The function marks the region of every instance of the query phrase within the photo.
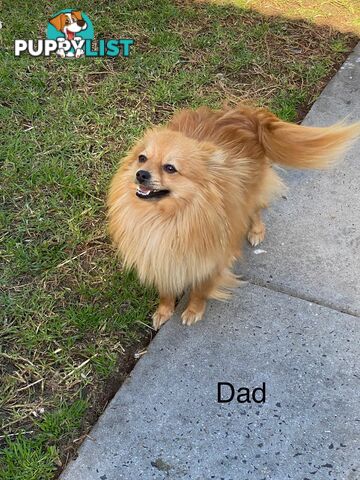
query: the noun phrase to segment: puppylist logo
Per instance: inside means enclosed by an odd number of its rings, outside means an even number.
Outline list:
[[[134,39],[100,39],[94,42],[94,29],[91,21],[84,11],[69,9],[63,9],[49,19],[47,27],[47,39],[42,39],[32,40],[16,39],[14,44],[15,56],[18,57],[25,52],[34,57],[56,55],[62,58],[101,57],[116,57],[120,56],[127,57],[130,55],[130,48],[134,43]]]

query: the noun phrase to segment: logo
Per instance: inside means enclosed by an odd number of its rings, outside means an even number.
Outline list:
[[[23,53],[27,53],[32,57],[56,55],[62,58],[73,58],[77,59],[83,57],[116,57],[120,56],[127,57],[130,55],[130,48],[134,43],[134,39],[106,39],[94,40],[94,29],[91,21],[87,14],[79,10],[69,9],[63,9],[49,19],[47,27],[47,39],[27,40],[17,39],[14,44],[15,56],[19,56]]]
[[[94,30],[91,21],[84,12],[71,10],[64,10],[57,14],[49,20],[47,28],[47,39],[56,41],[58,45],[58,48],[56,52],[60,57],[73,57],[78,58],[84,55],[84,51],[83,47],[86,40],[92,41],[94,38]]]

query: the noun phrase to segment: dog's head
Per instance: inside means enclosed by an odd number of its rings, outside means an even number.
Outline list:
[[[196,195],[203,195],[206,189],[211,189],[211,183],[209,166],[222,160],[222,154],[211,143],[198,141],[190,138],[179,132],[164,128],[158,128],[148,131],[132,150],[126,160],[127,165],[126,174],[129,188],[134,196],[141,202],[160,202],[168,205],[172,202],[176,203],[180,200],[191,202]]]
[[[75,34],[87,28],[87,24],[83,18],[80,11],[72,11],[67,13],[62,13],[51,19],[49,21],[55,28],[65,34],[65,37],[72,41]]]

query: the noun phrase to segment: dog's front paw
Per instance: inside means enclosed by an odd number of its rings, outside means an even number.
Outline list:
[[[188,306],[181,316],[183,325],[191,325],[201,320],[204,314],[205,308],[201,309],[201,310]]]
[[[153,315],[152,317],[153,323],[153,329],[158,330],[163,324],[169,320],[173,313],[173,309],[171,309],[165,306],[161,305],[160,305]]]
[[[84,55],[84,50],[80,49],[77,49],[75,54],[75,58],[79,58]]]
[[[247,238],[250,244],[254,247],[258,245],[264,240],[265,236],[265,227],[262,223],[260,226],[259,224],[255,230],[255,228],[248,231]]]

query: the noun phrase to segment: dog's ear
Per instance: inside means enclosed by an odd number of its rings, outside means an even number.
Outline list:
[[[49,23],[54,26],[57,30],[62,32],[65,25],[65,23],[66,15],[62,13],[57,16],[53,18],[49,19]]]
[[[82,18],[81,11],[74,11],[70,12],[75,16],[77,20],[82,20]]]

